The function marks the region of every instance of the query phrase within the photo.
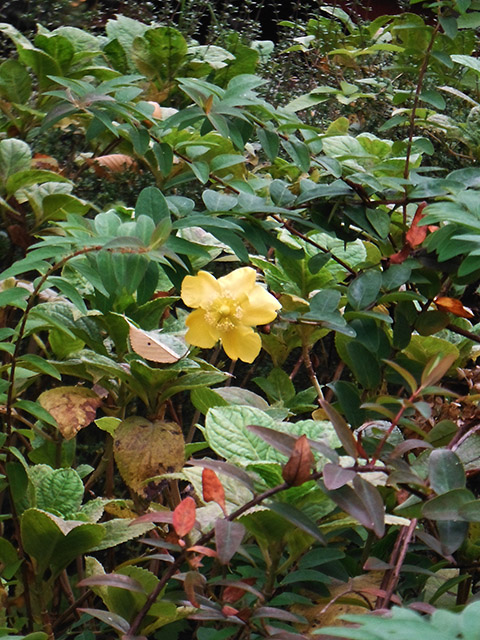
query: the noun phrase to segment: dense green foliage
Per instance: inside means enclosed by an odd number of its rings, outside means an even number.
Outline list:
[[[356,24],[346,12],[332,6],[302,24],[283,23],[282,47],[223,29],[214,44],[199,45],[188,29],[117,15],[100,31],[65,25],[26,34],[5,22],[0,30],[14,53],[0,63],[0,348],[3,356],[0,381],[0,487],[2,503],[0,550],[0,635],[31,640],[119,638],[300,640],[310,633],[356,638],[416,637],[472,640],[478,636],[476,589],[480,551],[478,392],[478,282],[480,278],[479,64],[476,47],[480,0],[439,0],[428,22],[411,12]],[[361,626],[331,630],[345,613]],[[375,608],[386,617],[357,615]]]

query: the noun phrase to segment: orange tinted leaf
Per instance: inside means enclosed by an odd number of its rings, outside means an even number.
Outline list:
[[[427,206],[427,202],[422,202],[418,207],[413,219],[410,229],[407,232],[405,238],[406,242],[409,246],[413,248],[419,245],[424,241],[428,231],[427,227],[419,227],[418,224],[424,216],[422,212],[425,207]]]
[[[188,548],[187,551],[195,552],[206,556],[212,557],[216,557],[217,554],[215,550],[208,547],[206,547],[202,545],[195,545],[193,546]]]
[[[311,470],[314,464],[314,458],[305,434],[298,438],[288,461],[285,465],[282,471],[282,477],[290,486],[299,486],[305,482],[310,478]]]
[[[190,497],[183,499],[173,512],[172,519],[172,523],[175,530],[179,537],[183,537],[191,531],[195,523],[196,507],[194,499]]]
[[[216,473],[212,469],[204,468],[202,472],[202,481],[203,497],[206,502],[215,501],[221,507],[222,511],[226,514],[225,494],[224,489]]]
[[[207,99],[205,102],[204,109],[206,114],[209,114],[211,110],[213,103],[213,94],[211,94]]]
[[[222,613],[226,616],[235,616],[238,612],[238,610],[233,607],[229,606],[230,605],[226,605],[222,607]]]
[[[471,309],[463,305],[461,301],[455,298],[438,296],[434,300],[435,304],[440,311],[448,312],[454,314],[455,316],[469,319],[474,317],[474,314]]]

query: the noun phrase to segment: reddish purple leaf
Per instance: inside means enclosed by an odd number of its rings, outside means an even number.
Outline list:
[[[245,532],[245,527],[240,523],[234,522],[224,519],[218,519],[215,523],[215,536],[218,558],[221,564],[228,564],[231,559],[238,549],[243,539]]]
[[[323,480],[327,489],[332,490],[338,489],[354,479],[356,472],[328,462],[324,467],[323,472]]]
[[[145,590],[141,584],[136,580],[128,576],[120,574],[111,573],[111,574],[96,575],[86,578],[80,581],[76,586],[83,587],[95,586],[110,587],[115,587],[135,592],[145,593]]]
[[[98,619],[106,624],[123,633],[127,633],[130,627],[129,622],[119,615],[108,611],[88,608],[77,608],[77,611],[88,614],[93,617]]]

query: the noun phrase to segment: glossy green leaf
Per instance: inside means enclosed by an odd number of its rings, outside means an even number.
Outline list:
[[[456,453],[448,449],[437,449],[432,451],[428,459],[429,469],[429,479],[431,488],[438,494],[444,494],[454,489],[461,489],[465,488],[466,476],[461,460]]]

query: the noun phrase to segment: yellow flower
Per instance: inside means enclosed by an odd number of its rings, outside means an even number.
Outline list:
[[[186,305],[195,309],[187,318],[186,323],[188,330],[185,337],[188,343],[203,348],[212,348],[219,339],[225,351],[231,359],[239,359],[250,364],[258,355],[261,348],[261,337],[251,329],[257,325],[266,324],[274,320],[281,305],[277,300],[260,285],[256,283],[256,271],[249,267],[244,267],[235,270],[229,274],[218,279],[207,272],[201,271],[195,276],[186,276],[182,284],[181,297]]]

